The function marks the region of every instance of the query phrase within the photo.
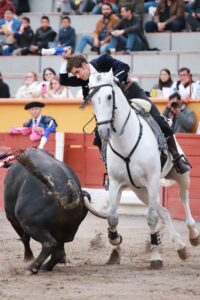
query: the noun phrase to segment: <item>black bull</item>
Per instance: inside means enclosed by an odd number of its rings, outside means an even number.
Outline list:
[[[65,260],[64,242],[72,242],[80,224],[84,219],[87,214],[88,210],[95,212],[89,202],[90,197],[88,193],[82,190],[79,180],[72,170],[63,163],[57,160],[44,151],[37,149],[29,149],[18,156],[17,160],[8,171],[5,181],[4,195],[6,216],[20,237],[24,245],[25,250],[24,255],[25,260],[33,259],[33,254],[29,243],[31,237],[42,244],[42,248],[39,255],[30,265],[27,270],[31,273],[37,273],[40,268],[51,271],[57,263]],[[42,263],[51,255],[51,258],[44,264]],[[99,217],[106,217],[96,212]]]

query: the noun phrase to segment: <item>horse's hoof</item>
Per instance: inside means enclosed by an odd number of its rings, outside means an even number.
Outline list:
[[[178,255],[179,255],[180,259],[185,260],[190,256],[190,254],[188,249],[185,245],[185,247],[177,251]]]
[[[118,234],[118,237],[115,239],[109,239],[110,244],[114,246],[117,246],[121,244],[122,242],[122,236]]]
[[[39,273],[38,272],[38,269],[34,268],[28,268],[25,272],[26,275],[29,276],[35,274]]]
[[[25,257],[24,258],[24,263],[30,262],[34,260],[35,259],[34,256],[27,256]]]
[[[120,254],[120,250],[118,249],[114,249],[111,254],[109,258],[109,259],[106,264],[114,265],[116,264],[120,264],[121,258]]]
[[[31,270],[25,270],[25,274],[26,276],[30,276],[33,275],[33,274]]]
[[[163,261],[161,260],[152,260],[150,264],[150,269],[153,270],[159,270],[163,268]]]
[[[193,239],[190,238],[190,244],[195,247],[196,245],[197,247],[200,243],[200,234],[199,236]]]

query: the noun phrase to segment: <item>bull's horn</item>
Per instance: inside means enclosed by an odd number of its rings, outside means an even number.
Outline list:
[[[84,204],[85,206],[91,213],[97,217],[104,219],[107,219],[107,214],[102,212],[98,212],[91,204],[88,198],[89,197],[84,196]]]

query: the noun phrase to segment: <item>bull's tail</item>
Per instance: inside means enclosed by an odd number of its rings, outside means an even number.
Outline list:
[[[30,155],[23,152],[16,156],[17,161],[22,165],[33,175],[41,181],[46,187],[56,201],[58,205],[65,209],[74,209],[78,204],[80,200],[81,195],[73,185],[70,179],[68,179],[67,186],[71,192],[73,201],[69,203],[69,199],[66,195],[66,197],[60,197],[59,193],[55,190],[53,181],[51,180],[51,176],[47,176],[43,175],[38,167],[34,165],[33,161],[31,159]]]

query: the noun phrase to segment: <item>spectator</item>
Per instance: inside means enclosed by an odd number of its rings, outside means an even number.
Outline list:
[[[10,9],[14,12],[13,13],[17,12],[15,10],[15,8],[12,2],[8,0],[0,0],[0,21],[3,17],[4,19],[4,14],[6,9]]]
[[[192,31],[200,31],[200,0],[195,0],[191,5],[189,10],[190,12],[188,16],[187,17],[187,22],[188,22],[190,26]]]
[[[189,69],[185,67],[180,69],[179,69],[178,73],[179,77],[179,80],[174,82],[171,88],[172,93],[177,92],[179,93],[182,99],[190,99],[195,86],[195,82],[192,79],[192,75]]]
[[[93,7],[92,12],[92,14],[101,14],[102,10],[102,7],[103,3],[108,3],[112,6],[112,10],[113,12],[117,12],[118,8],[117,2],[119,1],[117,0],[97,0],[96,3],[97,4]]]
[[[70,2],[71,9],[76,13],[74,14],[79,14],[79,15],[84,13],[87,12],[91,12],[91,11],[93,8],[95,4],[95,0],[69,0]]]
[[[18,99],[25,98],[35,98],[39,97],[39,94],[40,88],[37,75],[35,72],[32,71],[27,73],[24,81],[22,85],[18,89],[15,97]]]
[[[1,72],[0,73],[0,98],[10,98],[10,92],[9,87],[3,80]]]
[[[144,4],[144,0],[118,0],[118,5],[121,9],[121,7],[127,5],[131,6],[132,10],[133,8],[134,13],[141,16],[141,18],[143,18]]]
[[[123,7],[122,5],[120,11],[122,16],[122,20],[117,24],[111,32],[112,37],[110,42],[109,44],[109,48],[116,48],[119,50],[126,50],[122,53],[125,54],[130,54],[133,49],[134,51],[141,50],[148,50],[149,46],[143,31],[141,23],[141,17],[134,14],[131,6],[129,5],[124,5]]]
[[[47,92],[49,87],[50,82],[54,77],[55,75],[56,77],[56,73],[53,68],[48,67],[43,70],[43,74],[42,76],[43,80],[40,86],[40,97],[45,98],[49,97],[47,96]]]
[[[172,129],[173,127],[175,133],[191,133],[193,127],[195,122],[195,115],[193,111],[187,108],[186,107],[186,106],[182,101],[181,97],[177,92],[171,95],[170,95],[168,104],[166,108],[164,109],[163,114],[166,117],[171,119],[172,121]]]
[[[30,12],[30,8],[29,1],[27,0],[12,0],[13,3],[16,9],[16,14],[19,15],[20,15],[25,12]]]
[[[111,36],[110,34],[111,28],[119,22],[119,18],[115,15],[113,13],[111,5],[108,3],[104,3],[102,6],[102,13],[103,17],[97,22],[95,32],[94,30],[93,37],[89,35],[84,35],[82,36],[80,41],[76,48],[76,52],[82,53],[84,50],[87,44],[91,45],[93,48],[93,50],[96,50],[101,53],[107,53],[109,46],[108,42],[109,43]]]
[[[167,92],[167,90],[169,95],[170,93],[172,84],[173,84],[170,71],[167,69],[162,69],[160,72],[159,76],[159,80],[157,84],[155,84],[152,88],[152,90],[158,90],[161,95],[161,96],[166,97]],[[169,96],[168,94],[167,97]]]
[[[200,81],[196,81],[196,84],[195,82],[192,94],[192,97],[190,98],[200,100]]]
[[[46,16],[42,16],[41,19],[41,24],[40,28],[37,29],[34,42],[33,42],[29,48],[29,52],[33,54],[39,54],[40,50],[43,48],[51,48],[52,46],[51,42],[55,42],[56,35],[57,35],[55,31],[49,26],[49,18]]]
[[[169,30],[173,32],[178,32],[182,31],[185,27],[184,11],[185,11],[184,5],[184,1],[182,0],[174,0],[168,1],[164,0],[160,0],[160,1],[157,7],[152,21],[148,21],[145,25],[145,28],[146,32],[162,32],[166,30]]]
[[[29,102],[29,103],[25,105],[24,109],[29,111],[30,115],[31,115],[31,119],[24,123],[22,128],[17,128],[13,127],[11,130],[11,134],[21,134],[25,135],[29,134],[32,141],[36,141],[40,140],[40,143],[39,148],[43,148],[48,138],[51,133],[55,133],[57,125],[56,121],[52,118],[53,117],[41,115],[41,109],[46,105],[40,102]]]
[[[14,50],[16,48],[15,45],[14,33],[16,33],[19,31],[21,24],[21,23],[18,19],[14,18],[12,9],[7,8],[4,13],[4,17],[1,21],[0,19],[0,33],[3,37],[1,54],[4,55],[10,55]]]
[[[13,51],[13,55],[27,55],[29,52],[29,48],[32,43],[34,39],[34,33],[31,27],[30,26],[30,19],[27,17],[23,17],[22,20],[22,24],[20,28],[19,32],[14,34],[14,38],[16,39],[18,48],[17,49]]]
[[[75,29],[72,27],[71,26],[71,20],[68,16],[64,16],[62,19],[62,27],[59,31],[58,38],[58,46],[63,47],[71,46],[74,50],[75,49],[76,37]]]
[[[74,98],[73,95],[68,86],[64,86],[60,85],[59,78],[58,76],[54,76],[50,81],[49,86],[46,93],[44,94],[44,98],[53,98],[66,100],[68,98]]]

